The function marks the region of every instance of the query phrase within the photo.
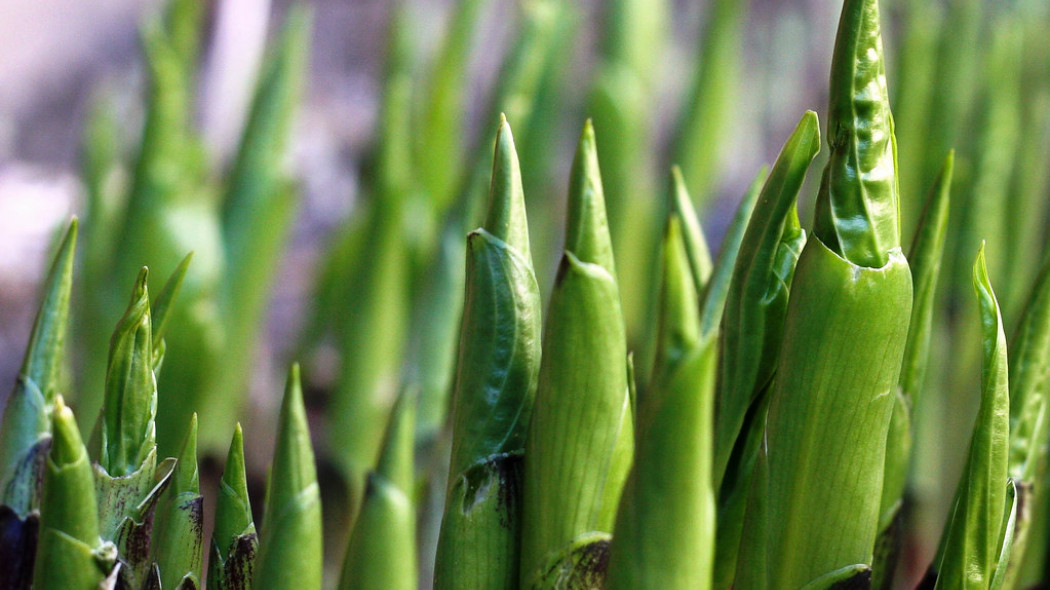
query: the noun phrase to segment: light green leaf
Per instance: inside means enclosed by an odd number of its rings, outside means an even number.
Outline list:
[[[572,555],[593,536],[607,538],[613,524],[619,494],[626,477],[633,446],[632,425],[625,365],[626,343],[618,293],[591,128],[587,124],[582,135],[570,185],[566,251],[559,269],[547,316],[538,389],[526,446],[521,581],[523,587],[565,587],[568,578],[553,573],[578,561]]]
[[[346,553],[339,585],[340,590],[414,590],[418,584],[416,545],[415,508],[412,496],[414,485],[413,445],[415,428],[415,392],[406,389],[399,398],[392,411],[377,468],[369,473],[363,501]]]
[[[293,364],[289,373],[279,419],[274,455],[268,480],[258,553],[254,567],[253,587],[280,590],[320,590],[322,570],[322,523],[320,497],[313,452],[302,396],[298,364]]]

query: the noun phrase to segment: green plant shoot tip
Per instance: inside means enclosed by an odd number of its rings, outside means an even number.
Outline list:
[[[102,581],[112,568],[116,558],[116,547],[100,539],[95,490],[91,467],[73,414],[59,394],[56,398],[52,415],[53,425],[53,443],[46,462],[41,509],[41,518],[32,587],[38,590],[92,589],[102,587]]]
[[[199,493],[199,475],[197,459],[197,440],[198,422],[197,415],[195,411],[192,415],[186,438],[173,475],[172,488],[174,495],[187,492]]]
[[[885,74],[877,0],[846,0],[842,12],[832,60],[827,138],[830,154],[817,199],[814,233],[833,251],[855,264],[879,269],[889,261],[889,251],[901,246],[896,161],[896,143]]]
[[[59,393],[55,399],[53,414],[53,438],[50,461],[59,468],[75,463],[83,458],[86,452],[83,444],[71,410],[65,404],[63,398]]]
[[[100,464],[112,476],[117,477],[135,472],[154,447],[157,400],[156,382],[153,368],[152,327],[147,285],[148,269],[144,266],[139,273],[128,308],[118,324],[111,341],[106,377]]]
[[[21,376],[34,382],[49,403],[53,400],[64,356],[66,334],[68,330],[69,302],[72,285],[72,275],[76,242],[78,231],[78,220],[73,216],[62,239],[48,275],[46,290],[33,329],[21,370]]]
[[[568,199],[568,216],[566,230],[565,250],[572,253],[582,262],[599,264],[614,277],[616,276],[613,258],[613,249],[609,234],[604,195],[597,156],[595,135],[592,123],[589,119],[585,122],[572,166]]]
[[[217,501],[214,537],[217,541],[216,545],[224,558],[230,544],[239,536],[246,533],[253,521],[247,487],[243,442],[243,435],[241,425],[237,423],[230,446],[220,484],[219,496]]]
[[[290,368],[278,423],[278,435],[268,483],[258,552],[254,568],[254,587],[281,590],[320,590],[322,566],[322,528],[320,498],[313,453],[301,390],[299,365],[295,363]]]
[[[497,134],[491,181],[488,213],[484,226],[487,231],[512,246],[516,247],[524,257],[530,258],[528,229],[526,221],[525,204],[520,167],[511,128],[507,122],[505,116],[501,115],[501,123]]]
[[[152,334],[154,349],[158,349],[168,327],[168,321],[171,317],[172,303],[176,300],[194,253],[190,251],[177,266],[151,304],[151,312],[153,323]]]
[[[673,165],[671,171],[671,184],[669,209],[680,219],[682,237],[692,270],[692,275],[697,293],[702,293],[713,271],[713,264],[709,248],[679,165]]]
[[[417,394],[412,390],[404,390],[394,404],[375,472],[388,480],[394,485],[403,490],[409,491],[413,489],[414,474],[413,451]]]

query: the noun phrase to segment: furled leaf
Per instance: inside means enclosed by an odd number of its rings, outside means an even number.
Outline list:
[[[810,240],[799,261],[792,291],[767,426],[770,481],[769,579],[789,587],[805,584],[823,574],[847,565],[870,563],[878,522],[886,439],[910,313],[911,285],[909,269],[898,249],[887,266],[878,270],[852,265],[826,248],[820,240]]]
[[[378,123],[379,131],[371,189],[370,219],[363,227],[365,239],[345,275],[344,289],[337,312],[341,317],[341,374],[328,407],[330,446],[349,486],[351,512],[361,505],[367,472],[373,467],[378,455],[384,426],[397,395],[410,305],[411,264],[415,245],[406,224],[413,184],[411,153],[412,139],[411,122],[412,75],[410,41],[404,21],[408,16],[406,7],[399,4],[392,13],[386,63],[387,68]]]
[[[652,384],[639,402],[634,463],[619,505],[610,556],[607,588],[631,588],[702,589],[711,588],[714,547],[715,496],[712,482],[714,389],[717,351],[714,337],[700,337],[698,295],[676,215],[671,217],[664,240],[660,335]]]
[[[418,584],[414,502],[411,495],[414,488],[413,443],[415,412],[415,392],[407,391],[400,396],[391,413],[391,419],[386,431],[377,467],[368,474],[364,498],[345,556],[339,586],[340,590],[414,590]]]
[[[766,453],[768,457],[766,580],[770,587],[801,587],[847,567],[871,568],[878,529],[887,439],[907,337],[913,297],[910,269],[900,247],[893,130],[883,64],[877,0],[847,0],[844,4],[832,61],[828,133],[830,156],[818,195],[814,231],[797,262],[766,424]],[[745,529],[745,542],[762,543]]]
[[[540,296],[532,265],[520,172],[510,128],[504,119],[497,137],[488,216],[483,226],[468,236],[467,291],[461,335],[453,414],[453,444],[448,491],[435,575],[435,588],[504,588],[517,582],[519,575],[520,547],[521,465],[540,363]]]
[[[206,449],[215,449],[233,424],[245,392],[256,340],[270,293],[270,289],[296,212],[297,192],[291,180],[290,157],[292,130],[306,72],[311,28],[311,11],[304,5],[293,5],[287,15],[283,33],[272,54],[264,63],[235,162],[228,178],[223,199],[222,221],[227,273],[222,283],[221,299],[227,332],[222,357],[222,370],[217,372],[213,390],[224,393],[199,408],[203,413],[202,445]]]
[[[93,477],[89,460],[72,413],[59,395],[54,401],[53,422],[54,440],[47,458],[41,507],[40,535],[33,578],[33,587],[37,590],[98,590],[116,562],[116,546],[100,539]]]
[[[947,230],[951,183],[954,169],[954,150],[947,155],[940,174],[930,191],[915,233],[908,256],[913,278],[914,303],[908,341],[900,381],[902,391],[909,401],[910,407],[914,407],[918,398],[922,395],[930,344],[930,335],[936,303],[935,297]]]
[[[253,587],[280,590],[319,590],[321,586],[322,562],[322,526],[320,497],[313,452],[302,396],[298,365],[293,364],[289,373],[279,419],[274,455],[268,480],[258,552],[254,566]]]
[[[981,402],[974,429],[967,463],[959,482],[949,521],[946,527],[938,557],[936,589],[984,589],[989,587],[996,569],[1007,565],[999,562],[1007,487],[1009,442],[1009,407],[1008,364],[1005,338],[998,303],[989,281],[982,247],[974,266],[973,281],[978,300],[983,340],[983,355],[981,385]]]
[[[877,0],[849,0],[844,4],[832,60],[828,123],[829,161],[825,169],[818,195],[813,233],[830,249],[852,263],[876,269],[887,264],[890,252],[901,245],[896,170],[896,149],[885,74]]]
[[[67,332],[74,256],[77,233],[77,221],[74,217],[63,237],[46,278],[41,304],[36,316],[23,362],[14,389],[7,399],[0,428],[0,506],[7,506],[20,521],[40,506],[40,485],[50,438],[50,410],[61,382],[62,364],[65,358],[65,340]],[[0,562],[15,563],[16,556],[9,552],[15,547],[8,545],[6,541],[0,544]],[[27,573],[32,570],[30,557]],[[33,550],[27,547],[31,557]]]
[[[719,329],[730,288],[733,271],[743,238],[762,187],[768,174],[768,168],[763,167],[750,185],[737,208],[724,237],[711,275],[701,295],[701,329],[704,334],[713,334]]]
[[[159,571],[161,585],[165,588],[187,588],[198,589],[202,587],[202,571],[203,498],[200,492],[197,458],[197,421],[194,413],[183,447],[172,475],[171,482],[161,503],[151,547],[154,565]]]
[[[633,452],[633,432],[625,367],[626,345],[592,129],[588,123],[581,138],[571,176],[565,250],[548,310],[537,394],[526,445],[525,464],[525,501],[523,519],[521,586],[529,588],[566,588],[576,571],[582,574],[594,565],[593,555],[606,551],[619,497]]]
[[[603,30],[601,59],[597,65],[590,93],[588,111],[603,141],[598,147],[611,234],[620,267],[620,284],[625,320],[630,340],[637,340],[645,331],[650,302],[655,296],[661,203],[653,174],[655,154],[648,141],[657,120],[652,114],[657,88],[653,83],[666,41],[668,3],[663,0],[617,0],[605,4],[605,26]]]
[[[254,560],[258,545],[258,537],[253,520],[247,488],[242,431],[238,423],[234,431],[222,477],[219,484],[208,574],[208,588],[219,590],[250,590],[252,586]]]
[[[75,216],[70,222],[59,244],[46,279],[42,301],[35,320],[20,372],[21,378],[34,382],[48,404],[53,404],[61,382],[62,365],[65,359],[65,342],[68,326],[70,293],[72,288],[72,271],[78,231],[78,223]]]
[[[126,476],[138,471],[148,455],[155,450],[155,420],[157,409],[157,387],[153,369],[153,339],[147,283],[148,271],[143,267],[136,281],[130,304],[112,336],[107,372],[99,464],[112,477]],[[145,479],[153,478],[151,473]]]
[[[697,293],[703,293],[705,287],[712,274],[713,265],[708,244],[687,189],[683,176],[679,167],[672,167],[670,194],[670,211],[679,218],[680,229],[691,269],[691,276],[695,282]]]
[[[209,178],[205,149],[193,126],[195,50],[189,46],[200,38],[204,9],[201,0],[181,0],[171,5],[167,19],[150,23],[143,36],[147,65],[147,102],[146,115],[128,194],[126,212],[114,229],[118,235],[104,268],[96,269],[92,281],[100,287],[97,293],[89,293],[93,326],[107,325],[119,316],[121,296],[119,284],[143,265],[165,273],[178,268],[188,251],[194,252],[193,263],[186,269],[179,296],[183,303],[172,310],[163,348],[174,352],[164,355],[164,370],[156,376],[165,395],[158,399],[160,425],[156,434],[163,455],[179,451],[181,434],[194,410],[202,410],[203,434],[213,414],[207,407],[224,397],[208,387],[218,370],[225,331],[218,306],[218,291],[225,265],[217,194]],[[93,352],[101,345],[85,337],[88,358],[80,407],[93,416],[99,405],[95,367],[100,363]],[[160,292],[159,274],[150,286],[153,292]]]
[[[191,251],[175,269],[160,291],[153,300],[150,305],[152,329],[153,369],[155,375],[160,372],[166,347],[164,336],[167,329],[174,301],[176,300],[193,254]]]
[[[925,377],[929,354],[932,322],[936,310],[935,297],[945,240],[949,207],[949,190],[953,172],[954,152],[949,152],[941,173],[930,192],[917,227],[909,255],[913,287],[913,304],[907,342],[887,440],[884,480],[879,519],[880,534],[876,545],[872,587],[877,590],[889,588],[892,583],[898,557],[902,547],[901,510],[912,452],[912,412],[925,389]]]
[[[715,422],[714,483],[719,492],[718,551],[715,568],[715,587],[727,587],[736,571],[737,555],[759,442],[763,435],[764,419],[781,343],[790,289],[798,257],[806,241],[806,234],[799,225],[796,201],[810,163],[819,149],[819,129],[815,113],[806,112],[785,145],[764,184],[742,240],[729,289],[722,327],[721,381],[719,387],[718,418]]]

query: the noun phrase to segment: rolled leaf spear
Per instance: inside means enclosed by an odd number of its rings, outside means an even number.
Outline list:
[[[188,257],[165,286],[157,302],[161,315],[152,317],[147,285],[148,271],[144,266],[139,272],[127,310],[115,329],[111,342],[106,378],[104,406],[98,426],[99,446],[98,460],[93,464],[101,536],[117,544],[122,565],[118,573],[124,582],[133,586],[143,584],[149,571],[153,519],[158,501],[169,483],[176,460],[168,458],[158,464],[156,440],[157,387],[155,373],[163,361],[164,339],[153,337],[162,335],[171,300],[177,290],[188,262]]]
[[[35,321],[26,354],[14,390],[8,398],[0,425],[0,564],[0,590],[28,588],[31,580],[40,516],[41,484],[48,449],[51,443],[51,412],[59,386],[61,366],[65,355],[65,337],[68,330],[69,306],[75,245],[77,233],[77,221],[74,217],[63,237],[45,283],[43,300]]]
[[[488,216],[483,226],[468,235],[467,282],[453,410],[453,445],[448,491],[435,571],[435,589],[499,589],[516,586],[519,574],[523,455],[540,362],[540,295],[532,263],[520,171],[510,127],[503,118],[497,135]]]
[[[294,363],[289,373],[279,418],[277,439],[268,482],[258,552],[253,571],[253,587],[280,590],[320,590],[322,574],[322,526],[320,497],[313,452],[303,401],[298,365]]]
[[[918,224],[908,256],[913,278],[913,305],[907,343],[887,441],[884,483],[880,508],[879,535],[875,551],[873,586],[875,590],[888,589],[892,584],[902,544],[902,528],[901,523],[904,491],[907,481],[912,449],[912,416],[917,403],[921,400],[929,354],[936,291],[947,228],[949,197],[954,158],[953,153],[949,153],[944,166],[928,197]]]
[[[759,460],[768,466],[767,486],[755,494],[764,502],[765,524],[745,531],[745,542],[765,554],[765,584],[783,588],[824,587],[840,581],[860,581],[870,577],[877,532],[887,436],[906,340],[912,304],[911,273],[900,247],[895,143],[883,62],[877,0],[845,0],[832,60],[828,132],[830,156],[818,194],[814,229],[797,264],[766,425],[766,442]]]
[[[989,280],[983,243],[973,268],[973,284],[979,307],[983,347],[980,408],[976,419],[966,464],[957,487],[951,511],[942,536],[937,558],[922,586],[936,589],[997,590],[1003,587],[1009,564],[1017,513],[1017,492],[1013,479],[1008,479],[1010,426],[1009,419],[1010,398],[1009,394],[1007,349],[999,305]],[[929,584],[935,575],[936,583]]]
[[[715,431],[713,479],[718,493],[718,514],[714,584],[716,588],[729,587],[737,567],[737,555],[760,442],[764,435],[765,417],[783,336],[784,321],[796,264],[808,236],[800,226],[797,213],[797,198],[807,171],[819,148],[819,128],[816,113],[806,112],[783,148],[765,182],[741,243],[728,292],[721,328],[721,363]]]
[[[252,515],[246,480],[242,429],[237,423],[230,446],[216,501],[215,518],[208,572],[208,588],[219,590],[249,590],[252,586],[254,560],[258,545],[258,536]]]
[[[667,226],[663,250],[663,277],[658,345],[652,383],[638,403],[638,421],[634,463],[619,506],[610,557],[607,589],[653,588],[702,590],[711,588],[714,545],[715,497],[711,474],[712,458],[714,391],[717,353],[716,334],[701,334],[698,295],[676,214],[672,214]]]
[[[584,127],[571,174],[565,249],[549,305],[536,400],[526,442],[521,577],[522,588],[598,588],[604,578],[607,552],[620,495],[633,455],[633,423],[628,388],[625,334],[592,127],[589,121]]]
[[[33,589],[38,590],[99,590],[107,580],[111,589],[118,550],[112,543],[101,540],[92,469],[71,410],[66,406],[59,395],[55,400],[53,415],[53,443],[47,458],[44,479],[44,491],[41,508],[41,532],[33,579]]]
[[[203,453],[218,452],[242,404],[257,338],[275,274],[297,210],[298,193],[291,178],[289,154],[294,120],[307,70],[312,13],[304,4],[296,3],[289,7],[283,29],[263,64],[234,164],[228,177],[222,202],[222,230],[225,276],[219,288],[221,309],[228,326],[219,367],[199,396],[197,406],[184,402],[165,425],[182,429],[187,412],[201,412],[201,449]]]
[[[183,590],[195,590],[202,587],[202,564],[203,498],[200,492],[197,458],[197,415],[193,413],[189,429],[169,486],[160,506],[152,543],[153,567],[157,570],[162,588],[171,588]]]
[[[415,487],[413,456],[417,392],[410,389],[402,391],[393,408],[376,468],[368,473],[366,487],[361,508],[348,544],[338,588],[342,590],[415,590],[418,585],[418,567],[416,545],[416,512],[412,494]]]

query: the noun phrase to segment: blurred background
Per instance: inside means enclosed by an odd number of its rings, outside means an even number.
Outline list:
[[[102,92],[116,97],[129,139],[139,132],[143,80],[142,25],[162,8],[158,2],[135,0],[4,2],[0,9],[0,383],[13,383],[35,311],[38,284],[46,270],[47,249],[57,227],[83,209],[84,189],[78,177],[86,115]],[[353,209],[361,161],[375,133],[386,33],[393,3],[380,0],[312,0],[315,13],[307,88],[293,134],[294,170],[303,190],[293,237],[274,285],[268,330],[270,352],[259,357],[275,368],[262,395],[275,399],[297,330],[317,257],[330,234]],[[728,153],[710,213],[703,218],[715,245],[733,207],[760,166],[771,161],[803,109],[822,110],[838,4],[835,0],[752,1],[743,51],[745,78],[725,138]],[[273,36],[289,3],[282,0],[216,0],[209,3],[197,111],[198,122],[211,157],[228,160],[239,135],[266,37]],[[660,120],[656,145],[666,143],[694,70],[705,2],[676,2],[665,59],[659,65],[660,94],[652,114]],[[596,57],[602,3],[584,2],[583,29],[563,57],[580,83],[569,85],[559,136],[551,138],[561,163],[553,187],[567,187],[568,166],[578,130],[588,113],[583,102]],[[468,98],[470,134],[480,134],[482,110],[518,19],[513,1],[495,0],[489,4],[473,45]],[[419,53],[433,58],[453,4],[448,0],[411,1],[411,21]]]

